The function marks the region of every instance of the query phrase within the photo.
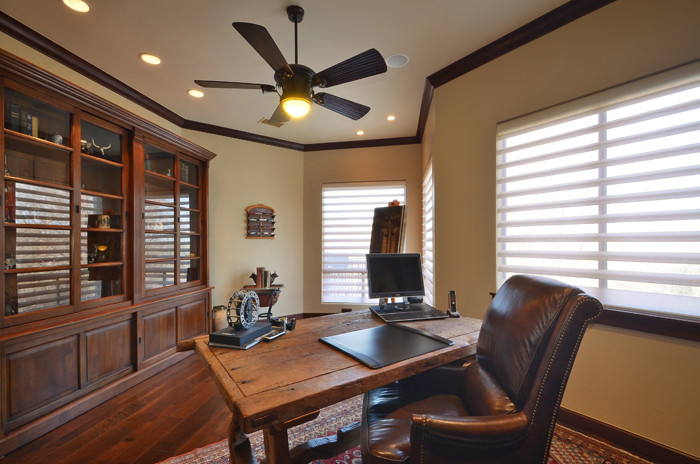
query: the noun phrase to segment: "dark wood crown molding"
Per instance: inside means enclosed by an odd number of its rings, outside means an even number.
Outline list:
[[[427,77],[422,100],[416,137],[422,140],[429,111],[432,101],[434,89],[449,82],[522,46],[615,1],[616,0],[570,0],[570,1],[474,52],[438,71]]]
[[[426,78],[436,88],[449,82],[524,45],[580,18],[602,7],[614,2],[616,0],[572,0],[547,13],[489,44],[440,70]]]
[[[397,145],[418,144],[422,141],[417,137],[399,137],[395,138],[376,139],[352,141],[309,144],[304,145],[304,151],[319,151],[341,149],[377,147],[393,146]]]
[[[244,140],[273,146],[295,150],[304,151],[304,145],[302,144],[275,138],[255,134],[221,126],[200,122],[189,120],[185,120],[181,128],[190,130]]]
[[[205,160],[210,160],[214,158],[215,154],[181,137],[154,123],[124,109],[108,100],[81,88],[22,59],[0,49],[0,72],[10,80],[23,81],[35,84],[37,88],[50,88],[54,93],[63,97],[72,102],[80,102],[81,106],[87,112],[102,118],[116,121],[134,128],[146,131],[174,145],[179,149],[187,151]]]
[[[183,118],[151,99],[76,55],[9,16],[3,12],[0,12],[0,30],[71,69],[91,79],[101,85],[121,95],[174,124],[182,127]]]
[[[616,0],[572,0],[559,7],[427,77],[422,98],[417,130],[415,137],[404,137],[346,142],[335,142],[315,144],[302,144],[195,121],[187,120],[96,67],[4,13],[0,11],[0,30],[103,86],[130,100],[181,128],[193,130],[301,151],[314,151],[336,149],[361,148],[420,143],[423,136],[435,88],[445,84],[509,52],[598,9]]]

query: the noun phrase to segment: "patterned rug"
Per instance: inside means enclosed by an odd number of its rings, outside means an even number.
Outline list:
[[[550,452],[549,464],[652,464],[650,462],[570,429],[557,425]],[[291,428],[288,432],[290,448],[314,438],[334,435],[338,429],[360,420],[363,397],[359,396],[346,401],[321,410],[318,418],[313,421]],[[176,457],[170,458],[160,464],[228,464],[229,460],[227,439]],[[333,458],[314,462],[313,464],[362,464],[359,446]],[[259,459],[264,458],[264,448],[262,432],[257,432],[249,436],[255,456]]]

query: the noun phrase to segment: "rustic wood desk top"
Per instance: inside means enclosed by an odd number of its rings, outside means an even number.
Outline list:
[[[295,330],[269,343],[262,342],[245,351],[208,346],[208,335],[196,338],[182,349],[194,348],[206,363],[233,415],[233,423],[242,431],[248,433],[269,427],[281,427],[284,423],[391,382],[474,354],[481,321],[466,317],[403,323],[453,340],[454,345],[378,369],[371,369],[319,341],[319,337],[339,334],[384,324],[365,310],[299,320]]]

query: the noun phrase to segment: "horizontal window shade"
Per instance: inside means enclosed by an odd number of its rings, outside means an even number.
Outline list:
[[[322,303],[369,303],[367,286],[365,257],[369,249],[375,207],[383,207],[396,200],[405,205],[405,184],[401,182],[383,183],[327,184],[322,187]]]
[[[499,125],[497,140],[497,254],[499,283],[516,273],[545,275],[585,287],[615,290],[614,294],[628,300],[627,306],[700,316],[700,64],[696,63],[684,69],[671,71],[664,87],[662,74],[650,78],[646,93],[643,80],[563,105],[558,119],[555,107],[541,113],[541,123],[537,124],[537,113],[526,117]],[[667,308],[644,308],[644,294],[659,294],[696,299],[695,309],[679,311],[669,302]]]
[[[434,304],[435,300],[434,295],[434,264],[433,241],[433,231],[434,191],[432,169],[432,158],[427,165],[423,176],[422,191],[422,254],[424,285],[425,294],[424,301],[429,304]]]

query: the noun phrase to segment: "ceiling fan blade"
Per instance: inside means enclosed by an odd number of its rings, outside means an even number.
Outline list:
[[[279,124],[290,121],[290,117],[283,108],[281,102],[277,107],[273,114],[270,118],[269,121],[274,124]]]
[[[342,115],[354,120],[358,120],[368,113],[370,109],[370,107],[333,95],[324,93],[316,93],[314,96],[314,101],[321,106]]]
[[[209,88],[222,88],[241,89],[245,89],[262,90],[263,93],[272,92],[276,90],[275,86],[266,84],[251,83],[247,83],[223,81],[203,80],[195,80],[194,82],[198,85],[202,87]]]
[[[386,63],[380,53],[375,49],[370,49],[366,51],[328,68],[316,74],[314,81],[314,85],[326,88],[383,73],[387,71]]]
[[[234,22],[233,26],[256,51],[272,68],[275,72],[283,69],[291,75],[293,73],[289,65],[274,41],[265,27],[250,23],[238,22]]]

